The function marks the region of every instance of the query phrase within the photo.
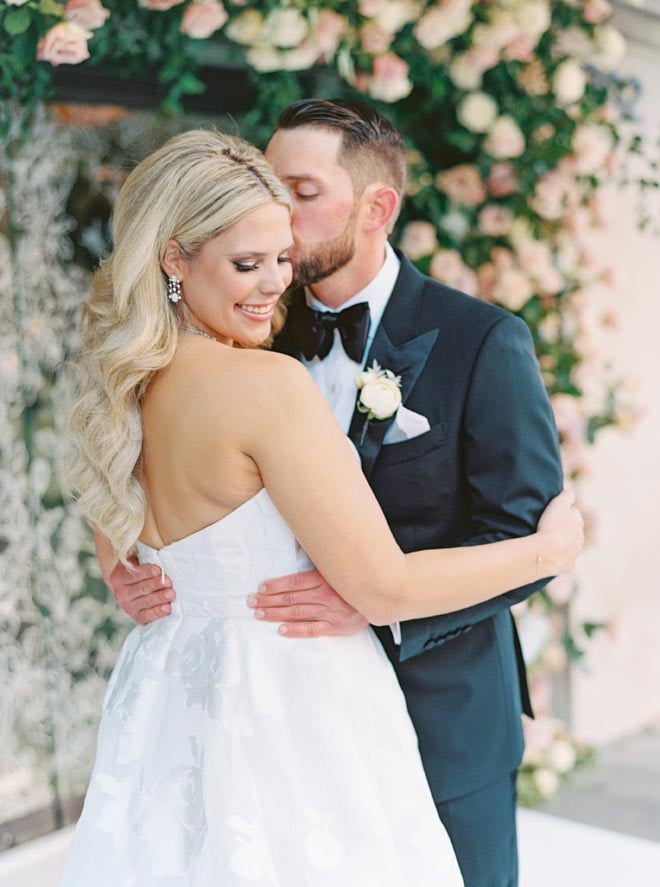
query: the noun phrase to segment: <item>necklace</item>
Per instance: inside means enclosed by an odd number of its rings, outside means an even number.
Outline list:
[[[191,333],[197,335],[211,339],[213,341],[217,341],[215,337],[201,330],[196,327],[189,325],[181,325],[180,329]]]

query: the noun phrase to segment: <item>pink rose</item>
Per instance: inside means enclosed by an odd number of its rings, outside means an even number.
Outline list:
[[[53,67],[62,64],[78,64],[90,57],[86,42],[94,35],[73,22],[64,22],[56,25],[47,32],[45,36],[40,39],[37,46],[37,60],[49,62]]]
[[[435,179],[436,186],[452,200],[463,205],[477,205],[486,201],[486,188],[478,170],[475,166],[467,164],[461,164],[437,175]]]
[[[495,47],[484,44],[471,47],[464,54],[464,60],[479,73],[483,73],[496,65],[500,59],[499,52]]]
[[[503,54],[504,58],[511,61],[530,62],[534,57],[534,52],[538,39],[527,33],[520,32],[505,48]]]
[[[498,237],[506,235],[509,231],[514,220],[514,216],[510,209],[496,204],[489,204],[483,208],[479,214],[478,221],[479,228],[482,233],[488,236]]]
[[[520,265],[525,271],[533,275],[551,266],[552,262],[552,255],[547,243],[530,238],[524,240],[518,244],[516,251]]]
[[[612,13],[612,5],[606,0],[587,0],[583,10],[583,17],[586,22],[592,24],[597,24],[609,17]]]
[[[565,178],[558,170],[550,170],[542,175],[536,184],[534,196],[529,201],[531,207],[542,218],[548,220],[556,220],[562,217],[566,208],[566,191],[567,183]]]
[[[348,27],[348,23],[345,17],[330,9],[322,9],[319,13],[314,26],[314,38],[319,49],[324,58],[329,58],[333,56],[337,49],[341,40],[346,34]]]
[[[456,250],[446,249],[441,249],[434,255],[430,265],[429,272],[431,276],[447,285],[470,295],[475,295],[478,289],[477,276],[463,261],[460,255]]]
[[[93,30],[102,27],[110,12],[102,6],[99,0],[68,0],[64,10],[64,18],[68,21],[75,23],[85,30]]]
[[[585,440],[587,425],[578,398],[572,395],[559,393],[550,398],[557,426],[563,442],[579,442]]]
[[[407,96],[412,89],[412,84],[408,78],[409,67],[405,61],[394,53],[386,53],[375,58],[373,65],[373,74],[370,80],[368,90],[372,98],[387,102],[395,102]]]
[[[494,164],[488,176],[487,185],[490,195],[497,197],[506,196],[518,190],[518,180],[514,170],[511,164],[503,162]]]
[[[563,574],[553,579],[547,586],[546,590],[550,598],[555,605],[560,606],[567,604],[572,595],[573,589],[573,577],[569,574]]]
[[[182,0],[138,0],[138,5],[144,8],[155,11],[165,11],[184,1]]]
[[[586,125],[578,126],[574,134],[572,143],[577,173],[588,174],[596,173],[603,168],[607,161],[613,146],[611,131],[604,126],[588,124]]]
[[[184,11],[180,27],[181,32],[194,39],[203,39],[208,37],[224,25],[228,18],[226,10],[218,0],[194,0]]]
[[[423,221],[415,221],[406,225],[399,245],[402,251],[413,261],[434,253],[438,246],[437,242],[435,226],[429,222]]]
[[[491,259],[495,266],[499,274],[514,267],[514,262],[513,255],[509,249],[502,247],[494,247],[491,251]]]

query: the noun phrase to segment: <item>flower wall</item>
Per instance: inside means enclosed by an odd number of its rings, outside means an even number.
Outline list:
[[[640,146],[623,137],[634,88],[614,73],[626,48],[606,0],[493,0],[474,4],[465,0],[377,0],[306,2],[183,0],[6,0],[0,9],[0,123],[5,146],[0,273],[4,273],[0,369],[4,389],[2,430],[3,526],[0,553],[3,672],[12,675],[2,706],[8,709],[0,792],[18,799],[22,773],[39,766],[44,787],[68,773],[72,792],[82,788],[94,734],[94,715],[123,624],[95,576],[88,540],[74,508],[62,501],[53,466],[59,439],[61,383],[52,370],[75,349],[75,314],[89,281],[70,237],[76,210],[71,157],[95,159],[108,175],[104,192],[109,201],[122,175],[91,135],[73,152],[65,134],[50,127],[38,104],[51,93],[52,70],[60,64],[99,65],[127,76],[150,74],[162,85],[164,110],[177,116],[187,94],[203,91],[199,66],[218,62],[249,67],[257,100],[238,123],[242,135],[264,145],[279,110],[290,101],[310,95],[344,95],[373,102],[403,130],[409,150],[411,184],[395,239],[420,268],[439,280],[519,314],[529,323],[560,431],[566,477],[576,480],[588,469],[588,446],[602,427],[629,424],[633,415],[605,357],[590,344],[594,325],[615,330],[616,317],[597,308],[598,288],[613,283],[615,269],[597,263],[592,240],[607,221],[601,190],[616,174],[621,155]],[[585,640],[600,626],[586,622],[577,633],[568,631],[566,614],[574,589],[570,577],[557,580],[517,611],[539,718],[528,726],[528,749],[521,786],[524,799],[547,798],[582,753],[555,714],[566,705],[561,689],[569,658],[581,655]],[[59,725],[64,696],[84,698],[82,721]],[[84,236],[100,250],[108,233],[90,225]],[[64,747],[71,760],[58,769],[48,754]],[[76,737],[63,743],[53,739],[58,730]],[[144,143],[132,159],[149,150]]]

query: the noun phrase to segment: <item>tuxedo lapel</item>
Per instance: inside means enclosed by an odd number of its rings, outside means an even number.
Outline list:
[[[427,361],[438,335],[438,329],[418,333],[418,321],[425,283],[423,276],[400,254],[401,266],[394,289],[368,354],[365,368],[369,368],[375,360],[383,369],[390,370],[401,378],[402,399],[404,403],[412,390]],[[394,420],[394,416],[384,420],[367,420],[366,416],[355,408],[348,434],[359,451],[365,476],[369,477],[386,433]]]

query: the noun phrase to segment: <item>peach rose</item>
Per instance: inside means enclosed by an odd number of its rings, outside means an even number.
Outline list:
[[[493,157],[497,159],[516,158],[525,152],[525,139],[518,125],[513,118],[507,115],[502,115],[494,123],[484,144],[485,150]]]
[[[203,39],[208,37],[224,25],[228,18],[228,14],[219,0],[194,0],[184,11],[180,27],[181,32],[194,39]]]
[[[470,295],[475,295],[478,289],[476,274],[465,264],[457,251],[449,249],[440,249],[433,257],[430,264],[429,271],[431,276],[447,285]]]
[[[94,30],[102,27],[110,12],[102,6],[99,0],[68,0],[64,10],[64,18],[68,21],[75,23],[85,30]]]
[[[390,48],[392,41],[392,35],[384,31],[378,23],[372,20],[367,22],[360,28],[359,33],[360,42],[364,51],[375,55],[386,53]]]
[[[91,31],[87,31],[73,22],[63,22],[54,26],[38,41],[36,58],[40,61],[45,61],[54,66],[61,64],[78,64],[90,57],[86,42],[93,36]]]
[[[501,305],[513,311],[519,311],[533,295],[533,288],[529,277],[522,271],[512,267],[501,274],[493,290],[492,297]]]
[[[164,11],[168,10],[174,6],[180,4],[184,0],[138,0],[138,5],[144,8],[154,11]]]
[[[387,102],[395,102],[407,96],[412,89],[412,84],[408,78],[408,63],[392,52],[375,57],[373,65],[373,74],[369,82],[368,91],[372,98]]]
[[[429,222],[423,221],[414,221],[406,225],[399,245],[401,249],[410,259],[414,261],[435,252],[438,246],[436,234],[435,226]]]
[[[474,165],[462,164],[438,174],[435,179],[436,186],[448,196],[451,200],[468,206],[482,204],[486,199],[486,188],[478,170]]]
[[[512,166],[507,162],[493,164],[487,179],[487,185],[489,193],[495,197],[499,197],[506,196],[518,190],[518,179]]]
[[[224,34],[232,40],[242,45],[252,46],[261,39],[264,28],[264,21],[263,17],[259,11],[255,9],[246,9],[227,24]]]
[[[465,32],[473,21],[472,5],[471,0],[443,0],[437,5],[427,10],[417,22],[414,29],[414,35],[419,43],[424,49],[433,50],[443,45],[449,40]]]
[[[511,210],[498,204],[489,204],[480,211],[478,218],[478,223],[480,231],[485,235],[495,237],[505,236],[509,231],[514,220],[513,214]]]

